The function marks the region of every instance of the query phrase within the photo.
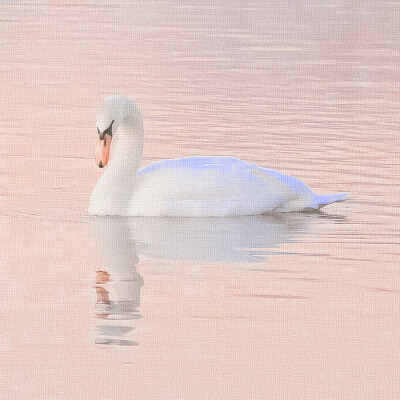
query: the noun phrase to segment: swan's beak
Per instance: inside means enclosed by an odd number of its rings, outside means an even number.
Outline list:
[[[107,164],[109,159],[109,155],[111,146],[112,136],[105,134],[103,139],[99,141],[99,145],[96,152],[96,164],[101,168],[105,167]]]

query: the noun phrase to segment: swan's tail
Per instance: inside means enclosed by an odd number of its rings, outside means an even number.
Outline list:
[[[336,193],[338,194],[326,195],[313,195],[312,204],[310,208],[317,209],[319,209],[327,205],[332,203],[345,201],[348,197],[349,196],[345,193]]]

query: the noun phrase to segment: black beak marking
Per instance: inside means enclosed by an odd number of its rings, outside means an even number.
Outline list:
[[[103,168],[102,160],[101,162],[100,160],[99,167],[99,168]]]
[[[103,140],[107,134],[111,137],[113,136],[112,128],[114,121],[115,120],[113,120],[110,125],[106,130],[101,133],[98,127],[97,130],[99,137],[100,140]]]

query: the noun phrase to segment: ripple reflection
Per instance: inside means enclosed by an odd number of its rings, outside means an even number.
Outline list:
[[[136,271],[140,254],[159,260],[185,260],[195,262],[204,262],[253,263],[263,261],[272,248],[279,248],[282,244],[294,241],[296,236],[307,231],[312,220],[312,216],[301,214],[290,215],[241,217],[229,218],[144,218],[98,217],[90,219],[94,235],[103,254],[104,266],[96,272],[96,289],[97,298],[94,313],[102,322],[96,326],[96,344],[109,345],[139,345],[135,341],[122,338],[134,331],[133,321],[142,317],[139,310],[140,304],[140,291],[143,284],[143,277]]]

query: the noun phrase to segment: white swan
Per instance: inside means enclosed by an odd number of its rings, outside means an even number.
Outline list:
[[[139,170],[143,145],[143,128],[141,114],[133,102],[121,96],[115,96],[106,99],[97,117],[97,129],[99,136],[99,150],[96,160],[100,168],[104,167],[108,162],[112,139],[116,141],[110,163],[97,184],[92,194],[89,207],[89,215],[151,216],[189,216],[196,217],[219,216],[256,215],[272,212],[291,212],[311,209],[315,210],[331,203],[345,200],[345,193],[323,196],[314,194],[309,187],[296,178],[230,157],[193,157],[165,160],[151,164]]]

